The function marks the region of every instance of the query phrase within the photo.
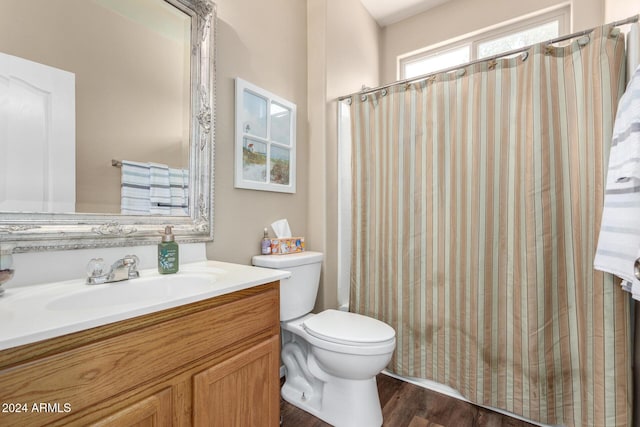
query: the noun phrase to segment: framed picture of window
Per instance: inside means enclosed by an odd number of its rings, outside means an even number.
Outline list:
[[[296,105],[272,93],[239,78],[235,78],[235,171],[234,184],[235,188],[292,193],[296,192]]]

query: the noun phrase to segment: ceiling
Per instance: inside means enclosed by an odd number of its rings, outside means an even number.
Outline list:
[[[425,11],[450,0],[362,0],[360,1],[378,23],[382,27],[402,20]]]

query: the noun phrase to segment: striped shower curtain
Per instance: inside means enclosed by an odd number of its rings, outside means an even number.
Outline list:
[[[454,388],[471,401],[503,409],[540,422],[573,426],[629,426],[632,395],[629,301],[611,276],[592,269],[601,215],[609,145],[618,99],[624,88],[624,40],[617,30],[606,26],[563,47],[541,44],[516,57],[470,65],[458,71],[352,99],[352,213],[351,310],[386,321],[397,331],[397,350],[388,368],[397,374],[435,380]]]

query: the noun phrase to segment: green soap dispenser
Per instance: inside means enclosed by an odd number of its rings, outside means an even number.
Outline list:
[[[166,226],[162,239],[162,241],[158,246],[158,271],[162,274],[172,274],[178,272],[179,268],[179,247],[175,240],[174,234],[172,232],[172,226]]]

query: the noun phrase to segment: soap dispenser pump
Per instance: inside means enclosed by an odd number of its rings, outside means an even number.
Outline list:
[[[172,231],[173,226],[166,226],[162,237],[162,241],[158,246],[158,271],[162,274],[170,274],[178,272],[179,266],[179,249],[178,245],[175,241],[175,237]]]

